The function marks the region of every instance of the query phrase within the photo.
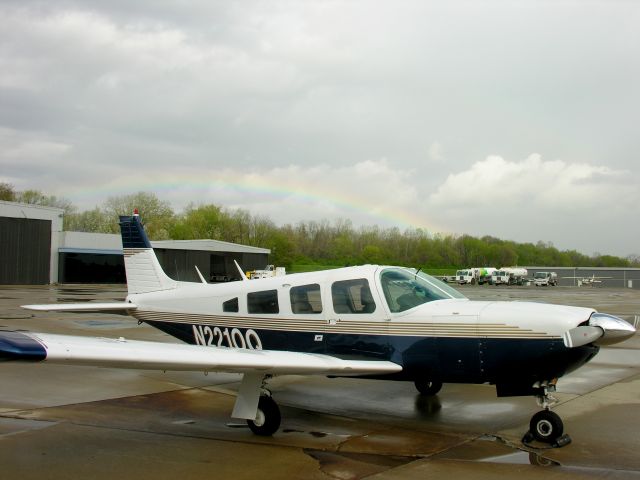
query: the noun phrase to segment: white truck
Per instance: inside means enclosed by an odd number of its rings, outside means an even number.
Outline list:
[[[286,271],[285,267],[276,267],[273,265],[268,265],[262,270],[256,270],[250,271],[246,273],[247,278],[251,280],[255,279],[259,279],[286,275]]]
[[[523,285],[526,281],[526,279],[528,272],[525,268],[517,267],[509,267],[505,268],[502,268],[493,272],[492,277],[492,283],[495,285]]]
[[[557,286],[558,282],[557,272],[542,271],[534,273],[534,282],[535,286]]]
[[[475,267],[470,269],[458,270],[456,273],[455,280],[459,285],[466,284],[470,284],[474,285],[477,283],[481,285],[485,283],[491,283],[491,275],[496,269],[492,267]]]

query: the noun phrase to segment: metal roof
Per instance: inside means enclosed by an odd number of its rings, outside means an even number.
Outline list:
[[[270,249],[256,247],[215,240],[210,240],[204,239],[202,240],[175,240],[151,241],[153,248],[168,249],[191,250],[205,251],[224,252],[250,253],[267,254],[271,253]]]
[[[59,252],[64,253],[91,253],[114,254],[122,254],[121,236],[117,234],[109,234],[78,232],[62,232],[61,236]],[[268,249],[215,240],[167,240],[163,241],[152,241],[152,247],[159,249],[221,252],[244,253],[270,254],[270,250]]]

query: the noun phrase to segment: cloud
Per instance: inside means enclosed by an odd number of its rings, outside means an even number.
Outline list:
[[[511,161],[499,156],[490,156],[473,164],[466,170],[451,174],[428,198],[429,211],[434,221],[446,226],[450,231],[480,235],[492,235],[500,238],[521,241],[552,241],[561,248],[573,248],[589,253],[606,250],[605,244],[618,254],[627,255],[631,250],[628,238],[636,229],[629,216],[640,200],[636,176],[633,172],[580,162],[572,163],[561,160],[543,160],[539,154],[533,154],[521,161]]]
[[[46,139],[39,133],[29,133],[12,129],[0,128],[0,164],[8,165],[15,162],[41,164],[48,161],[55,161],[57,158],[66,154],[71,150],[72,146],[68,144]]]
[[[429,201],[433,206],[450,209],[475,209],[489,207],[501,210],[507,206],[511,209],[520,208],[539,208],[546,210],[574,211],[606,204],[619,195],[620,182],[628,172],[584,163],[570,163],[560,160],[546,161],[538,154],[533,154],[521,161],[509,161],[499,156],[489,156],[484,160],[476,162],[467,170],[449,175],[444,183],[430,196]]]
[[[190,201],[209,201],[262,211],[277,220],[352,217],[356,223],[436,226],[437,230],[561,241],[572,247],[575,235],[591,250],[609,251],[605,239],[593,240],[593,225],[601,225],[627,243],[624,252],[636,247],[639,227],[629,220],[635,215],[638,177],[636,119],[639,106],[640,32],[633,21],[640,8],[632,2],[582,4],[578,17],[573,2],[560,5],[525,0],[523,4],[500,3],[489,9],[469,1],[388,3],[357,0],[346,2],[215,2],[195,0],[186,9],[181,2],[66,0],[6,0],[0,4],[0,127],[0,174],[20,188],[39,188],[91,208],[108,197],[147,188],[182,207]],[[563,160],[546,160],[536,155],[517,161],[533,150]],[[502,152],[502,156],[486,157],[487,152]]]
[[[432,143],[429,147],[428,152],[428,158],[435,162],[442,162],[445,160],[444,153],[444,147],[437,141]]]

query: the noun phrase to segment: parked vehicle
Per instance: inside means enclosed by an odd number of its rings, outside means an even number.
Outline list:
[[[492,283],[495,285],[524,285],[527,280],[526,279],[528,272],[525,268],[517,267],[507,267],[493,272],[492,277]]]
[[[556,272],[548,272],[545,271],[541,272],[536,272],[534,275],[534,282],[535,286],[557,286],[558,281],[558,277]]]
[[[273,265],[268,265],[262,270],[254,270],[246,273],[249,280],[267,278],[286,275],[286,271],[285,267],[276,267]]]
[[[491,283],[491,277],[492,273],[496,270],[494,267],[476,267],[463,270],[458,270],[456,273],[456,277],[455,281],[461,285],[464,284],[478,284]]]

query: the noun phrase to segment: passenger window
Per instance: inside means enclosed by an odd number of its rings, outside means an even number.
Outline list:
[[[290,288],[290,293],[291,309],[294,314],[318,314],[322,312],[322,307],[320,291],[320,286],[317,284],[312,284],[308,285],[298,286]]]
[[[357,279],[353,280],[339,281],[332,284],[332,296],[333,306],[335,313],[359,314],[375,312],[376,307],[367,279]]]
[[[263,291],[250,293],[247,295],[248,313],[260,313],[275,314],[279,313],[277,290],[269,290],[267,291]]]
[[[236,314],[239,310],[239,306],[238,299],[237,297],[224,302],[223,303],[223,312],[236,312]]]

